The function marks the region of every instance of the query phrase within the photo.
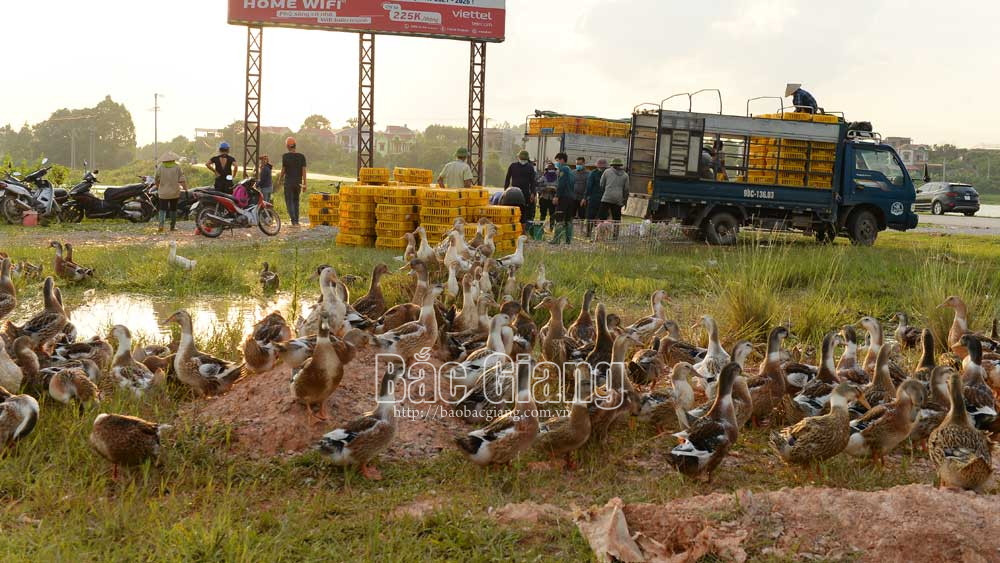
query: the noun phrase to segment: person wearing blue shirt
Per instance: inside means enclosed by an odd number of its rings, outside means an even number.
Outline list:
[[[792,83],[787,85],[785,93],[786,97],[790,96],[793,97],[793,104],[796,113],[808,113],[815,114],[818,110],[818,105],[815,97],[801,87],[801,84]]]
[[[564,235],[566,244],[571,244],[573,235],[573,223],[577,207],[575,192],[575,184],[576,180],[575,173],[567,166],[568,155],[564,153],[558,153],[555,158],[555,163],[557,174],[556,192],[553,202],[556,210],[556,222],[552,244],[559,244]]]
[[[272,201],[273,191],[273,167],[269,161],[269,157],[263,154],[260,158],[260,165],[258,171],[258,187],[265,201],[269,203]]]

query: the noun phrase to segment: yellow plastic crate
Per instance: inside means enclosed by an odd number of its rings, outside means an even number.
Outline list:
[[[378,204],[376,207],[376,212],[380,214],[384,213],[391,214],[419,214],[421,207],[418,205],[407,205],[385,204]]]
[[[778,179],[778,184],[784,186],[805,186],[805,174],[780,172]]]
[[[809,147],[809,142],[805,141],[790,139],[780,139],[780,145],[783,150],[791,148],[794,149],[805,149]]]
[[[469,222],[477,222],[481,216],[481,211],[483,208],[483,206],[477,206],[475,207],[463,207],[463,217]]]
[[[764,146],[769,145],[773,145],[777,143],[777,139],[769,137],[751,137],[751,146],[758,145],[762,145]]]
[[[339,207],[322,207],[316,208],[310,207],[307,214],[314,215],[331,216],[335,216],[339,214]]]
[[[373,228],[376,223],[376,221],[365,218],[358,218],[351,216],[353,217],[342,217],[340,220],[340,226],[346,228]]]
[[[489,198],[475,198],[461,201],[464,207],[471,208],[478,208],[487,206],[489,203]]]
[[[308,215],[309,222],[312,227],[324,226],[335,227],[339,227],[339,219],[335,216],[320,216]]]
[[[765,119],[780,119],[782,118],[782,114],[762,114],[755,117]]]
[[[419,188],[411,187],[395,187],[391,188],[386,188],[386,190],[377,194],[374,199],[376,203],[380,204],[403,205],[416,205],[420,204]]]
[[[788,121],[799,121],[808,122],[813,121],[813,114],[806,113],[802,112],[789,112],[782,114],[782,119]]]
[[[453,225],[447,224],[421,223],[421,227],[423,227],[429,238],[436,238],[439,242],[444,235],[452,230]]]
[[[462,200],[488,199],[490,194],[488,189],[477,186],[469,188],[462,188],[458,190],[460,192]]]
[[[823,123],[834,124],[839,123],[839,117],[835,115],[818,114],[814,115],[812,121],[816,123]]]
[[[520,219],[520,208],[511,206],[486,206],[481,209],[481,217],[485,217],[491,220],[495,223],[506,222],[518,222]]]
[[[772,170],[776,169],[777,160],[759,157],[751,157],[749,161],[749,165],[751,169],[764,170]]]
[[[376,233],[374,225],[367,227],[359,228],[345,227],[342,219],[340,227],[340,234],[352,235],[366,237],[374,237]]]
[[[421,191],[420,197],[425,203],[434,201],[447,202],[457,202],[462,199],[462,194],[460,190],[456,189],[427,188]]]
[[[377,222],[408,223],[412,222],[415,223],[419,223],[420,218],[419,213],[394,214],[390,213],[376,213]]]
[[[833,151],[837,148],[836,143],[816,142],[812,142],[810,147],[814,150],[828,150]]]
[[[465,215],[465,207],[440,207],[424,206],[420,208],[420,214],[421,218],[443,218],[452,220]]]
[[[810,161],[809,166],[809,172],[833,173],[833,162],[825,161]]]
[[[364,247],[374,247],[375,237],[367,236],[350,235],[342,233],[337,235],[336,240],[337,245],[343,246]]]
[[[416,229],[416,224],[413,227],[399,228],[395,226],[383,226],[380,224],[376,224],[375,232],[378,237],[395,238],[403,238],[406,234],[411,233]]]
[[[398,238],[384,238],[380,236],[375,240],[375,247],[382,249],[390,249],[395,250],[400,249],[404,249],[408,246],[406,241]]]
[[[338,216],[342,219],[355,219],[365,221],[372,224],[376,223],[376,217],[375,213],[362,211],[341,210]]]
[[[823,161],[834,162],[836,159],[836,150],[823,150],[813,149],[810,153],[810,160],[815,161]]]
[[[594,120],[588,120],[588,123],[584,127],[584,134],[595,136],[600,136],[605,137],[609,136],[609,128],[607,123]]]
[[[832,189],[832,177],[814,176],[810,176],[808,180],[808,186],[813,188],[828,189]]]
[[[776,178],[775,174],[751,173],[747,177],[747,182],[753,184],[773,184],[776,182]]]
[[[360,183],[375,184],[383,184],[388,183],[390,174],[389,168],[360,168],[358,178]]]
[[[497,242],[495,246],[495,251],[494,256],[504,256],[509,255],[514,253],[516,249],[516,241],[505,241],[501,242]]]
[[[803,160],[807,159],[807,149],[779,147],[781,148],[771,148],[768,152],[768,158],[793,159],[799,159]]]
[[[797,172],[799,171],[804,172],[806,169],[806,161],[802,160],[782,158],[778,164],[778,169],[782,171],[793,171]]]
[[[310,206],[321,206],[324,204],[339,204],[340,194],[330,193],[311,193],[308,199]]]
[[[341,201],[346,199],[359,197],[364,198],[373,198],[379,190],[383,189],[383,186],[376,186],[364,184],[344,185],[340,191]]]
[[[373,203],[358,203],[343,201],[338,209],[342,212],[367,213],[375,214],[377,206]]]

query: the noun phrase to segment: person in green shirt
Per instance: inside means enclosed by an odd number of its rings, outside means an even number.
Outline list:
[[[438,186],[441,188],[467,188],[472,187],[474,178],[472,171],[467,161],[469,153],[467,149],[463,147],[458,149],[455,154],[455,160],[446,164],[438,178]]]
[[[559,244],[561,238],[565,237],[566,244],[571,244],[573,235],[573,223],[576,208],[575,189],[575,173],[567,166],[568,156],[564,153],[558,153],[555,158],[555,162],[557,174],[556,194],[553,200],[553,204],[556,210],[557,220],[552,244]]]

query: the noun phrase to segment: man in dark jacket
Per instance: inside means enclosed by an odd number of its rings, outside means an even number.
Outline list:
[[[517,154],[518,160],[509,166],[504,185],[505,189],[512,187],[520,188],[525,201],[522,211],[521,222],[526,223],[534,219],[535,207],[535,193],[536,173],[527,150],[522,150]]]
[[[556,211],[556,224],[554,228],[555,233],[551,244],[559,244],[564,234],[566,244],[571,244],[573,235],[573,223],[577,207],[575,192],[575,173],[567,166],[568,156],[564,153],[558,153],[555,158],[555,163],[558,176],[556,186],[556,193],[553,201]]]
[[[574,218],[585,219],[585,207],[581,204],[585,197],[587,184],[590,172],[586,168],[586,160],[583,156],[576,159],[576,166],[574,172],[575,176],[574,191],[577,210],[574,211]]]
[[[602,158],[596,162],[596,169],[589,174],[587,184],[585,195],[581,203],[586,212],[586,236],[590,237],[594,221],[598,219],[601,206],[601,201],[603,197],[603,188],[601,185],[601,178],[609,166],[608,159]]]

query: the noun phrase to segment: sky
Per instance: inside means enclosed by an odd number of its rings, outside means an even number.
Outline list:
[[[748,97],[782,95],[786,82],[801,82],[828,111],[844,111],[850,120],[870,120],[883,135],[913,137],[916,143],[960,145],[1000,144],[1000,113],[993,105],[1000,77],[993,59],[1000,50],[1000,3],[968,0],[930,1],[843,0],[832,6],[805,0],[507,0],[507,42],[487,46],[487,115],[491,123],[521,123],[536,109],[615,118],[630,116],[635,105],[712,87],[722,91],[724,113],[744,116]],[[9,76],[22,78],[0,89],[0,124],[37,123],[59,108],[91,107],[109,94],[131,110],[140,144],[153,142],[153,93],[162,94],[158,137],[193,136],[195,127],[220,128],[243,117],[246,28],[228,25],[226,0],[13,0],[4,2],[4,43]],[[298,128],[308,114],[324,114],[339,128],[357,112],[358,42],[357,34],[267,28],[264,33],[263,125]],[[379,36],[376,40],[376,128],[399,124],[421,129],[430,124],[467,125],[469,46],[461,41]],[[718,112],[719,98],[704,94],[695,98],[695,111]],[[753,113],[771,112],[779,102],[767,99],[750,106]]]

